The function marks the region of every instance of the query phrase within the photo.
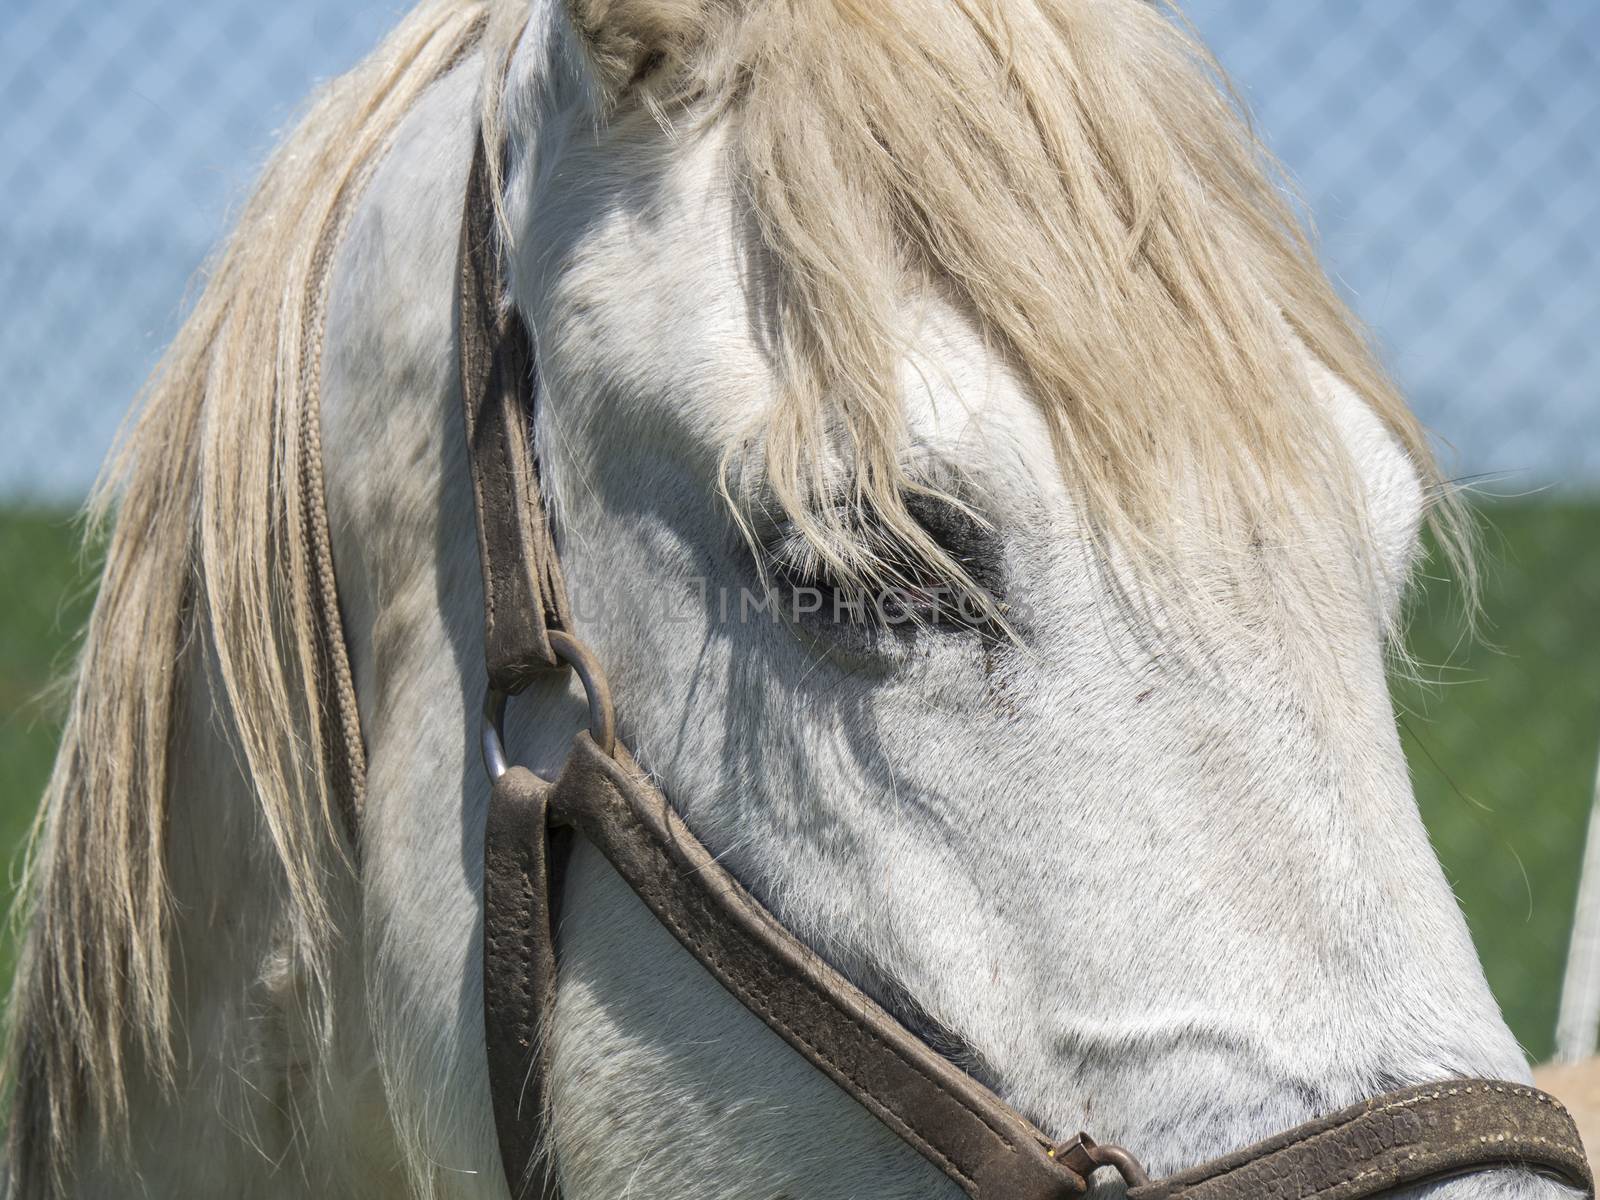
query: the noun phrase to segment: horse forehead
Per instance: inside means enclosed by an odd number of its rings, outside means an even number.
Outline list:
[[[715,130],[685,140],[670,154],[628,135],[569,151],[551,196],[536,202],[533,234],[524,256],[537,320],[549,332],[547,368],[554,366],[593,381],[605,380],[629,395],[667,401],[674,424],[688,419],[714,441],[731,435],[727,424],[773,393],[771,339],[763,334],[751,295],[766,284],[740,241],[738,210],[722,159],[723,138]]]
[[[1045,417],[1003,356],[997,353],[969,318],[935,295],[907,303],[903,308],[906,350],[901,363],[900,379],[908,438],[917,453],[968,470],[980,469],[1026,486],[1031,494],[1061,490],[1063,486]]]
[[[727,170],[722,137],[713,131],[686,141],[665,161],[642,149],[631,166],[618,165],[629,156],[614,145],[580,149],[569,162],[565,178],[588,174],[587,185],[553,197],[538,219],[527,274],[543,284],[535,311],[549,336],[547,370],[611,386],[632,419],[663,423],[707,447],[723,447],[748,434],[753,422],[781,401],[780,341],[770,300],[779,283],[743,215]],[[1047,428],[1008,368],[968,320],[935,296],[902,301],[900,380],[911,452],[972,467],[992,457],[1035,477],[1035,485],[1055,476]],[[564,252],[549,253],[564,238]]]
[[[641,128],[628,128],[589,142],[575,135],[562,142],[559,168],[544,172],[544,191],[533,203],[534,267],[555,266],[559,277],[552,281],[562,296],[639,302],[662,296],[672,303],[689,290],[711,304],[730,294],[745,267],[737,251],[735,191],[725,162],[726,135],[713,126],[665,146]]]

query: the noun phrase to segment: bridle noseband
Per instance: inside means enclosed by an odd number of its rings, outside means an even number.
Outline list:
[[[1242,1200],[1246,1197],[1353,1200],[1463,1173],[1525,1166],[1593,1195],[1592,1179],[1575,1127],[1559,1102],[1529,1086],[1495,1081],[1457,1080],[1418,1086],[1363,1102],[1164,1180],[1151,1182],[1131,1152],[1080,1136],[1060,1144],[923,1042],[785,928],[696,839],[664,796],[647,781],[617,736],[609,688],[595,656],[573,636],[560,566],[544,511],[528,425],[533,403],[531,341],[506,293],[496,240],[486,150],[478,137],[462,222],[458,327],[461,381],[484,586],[488,681],[481,745],[492,786],[485,840],[483,951],[486,1049],[500,1153],[513,1196],[560,1197],[554,1169],[538,1157],[549,1086],[545,1031],[554,1000],[556,968],[552,911],[564,848],[575,835],[589,840],[668,930],[726,989],[815,1066],[976,1200],[1063,1200],[1086,1193],[1090,1174],[1107,1167],[1120,1173],[1132,1200]],[[548,782],[507,760],[502,725],[507,698],[545,673],[570,671],[583,681],[591,728],[577,737],[559,777]]]

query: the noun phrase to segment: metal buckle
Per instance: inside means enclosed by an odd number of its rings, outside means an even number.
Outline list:
[[[584,688],[589,708],[589,732],[598,747],[609,757],[615,750],[615,716],[608,682],[594,654],[584,643],[564,632],[552,630],[547,633],[548,641],[557,658],[576,674]],[[481,735],[482,762],[492,784],[507,772],[510,766],[505,749],[504,718],[510,694],[490,688],[485,694]]]
[[[1052,1149],[1049,1154],[1087,1181],[1098,1168],[1107,1167],[1115,1169],[1129,1188],[1140,1187],[1149,1183],[1149,1175],[1133,1154],[1122,1147],[1110,1144],[1097,1144],[1088,1134],[1080,1132],[1075,1138]]]

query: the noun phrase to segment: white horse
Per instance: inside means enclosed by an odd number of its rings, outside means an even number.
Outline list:
[[[151,390],[101,504],[116,510],[105,575],[33,867],[31,930],[13,1007],[10,1193],[19,1197],[504,1197],[484,1060],[478,936],[485,783],[474,740],[483,684],[481,598],[451,342],[458,218],[477,120],[494,135],[515,298],[538,342],[539,447],[580,633],[608,667],[627,740],[702,838],[795,932],[1047,1130],[1119,1142],[1165,1173],[1391,1087],[1464,1075],[1527,1078],[1417,816],[1385,684],[1385,655],[1426,508],[1449,514],[1426,444],[1321,273],[1206,61],[1167,14],[1141,0],[427,0],[362,68],[332,86],[277,157]],[[565,880],[548,1142],[567,1199],[952,1197],[954,1188],[721,990],[582,844]],[[300,532],[317,519],[320,484],[298,445],[318,416],[337,584],[368,767],[358,846],[346,846],[328,779],[338,740],[313,615],[324,579]],[[549,772],[583,717],[578,697],[545,689],[516,699],[509,737],[520,761]],[[1439,1197],[1555,1197],[1556,1184],[1511,1171],[1435,1185]],[[851,618],[850,604],[887,580],[912,597],[917,619],[891,628]],[[979,603],[970,621],[933,600],[942,588]]]

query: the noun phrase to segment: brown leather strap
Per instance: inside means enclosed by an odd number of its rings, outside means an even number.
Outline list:
[[[460,241],[460,289],[457,326],[460,377],[478,530],[485,605],[485,647],[490,687],[510,694],[522,689],[536,671],[560,665],[546,632],[569,624],[564,586],[541,498],[529,430],[533,384],[531,340],[522,321],[507,298],[491,198],[486,147],[478,137],[468,185]]]
[[[986,1200],[1064,1200],[1084,1193],[1084,1179],[1051,1156],[1051,1141],[982,1085],[937,1054],[788,931],[739,884],[692,835],[665,797],[637,774],[601,751],[586,733],[580,736],[547,801],[553,822],[570,825],[592,842],[664,925],[721,984],[801,1054],[975,1198]]]
[[[507,694],[522,690],[537,671],[562,665],[548,635],[568,624],[565,591],[541,497],[530,435],[534,389],[531,338],[508,298],[494,218],[486,146],[479,135],[470,172],[460,235],[457,329],[460,380],[484,592],[486,669],[490,688]],[[542,1145],[548,1101],[543,1026],[553,1004],[555,964],[551,918],[552,884],[544,802],[547,786],[522,768],[511,768],[493,786],[485,834],[483,952],[485,1040],[493,1109],[503,1169],[514,1200],[536,1196],[556,1200],[560,1193]]]
[[[522,767],[511,767],[493,786],[485,837],[484,874],[484,1009],[486,1046],[492,1101],[503,1168],[514,1200],[537,1196],[549,1200],[560,1197],[551,1165],[541,1151],[548,1103],[545,1043],[542,1026],[554,1003],[555,967],[551,898],[553,894],[547,816],[548,785]]]
[[[1497,1081],[1461,1080],[1414,1087],[1361,1103],[1170,1178],[1129,1190],[1129,1200],[1241,1200],[1271,1197],[1355,1200],[1466,1173],[1502,1168],[1525,1168],[1547,1174],[1592,1197],[1591,1173],[1572,1118],[1558,1101],[1532,1087]]]

